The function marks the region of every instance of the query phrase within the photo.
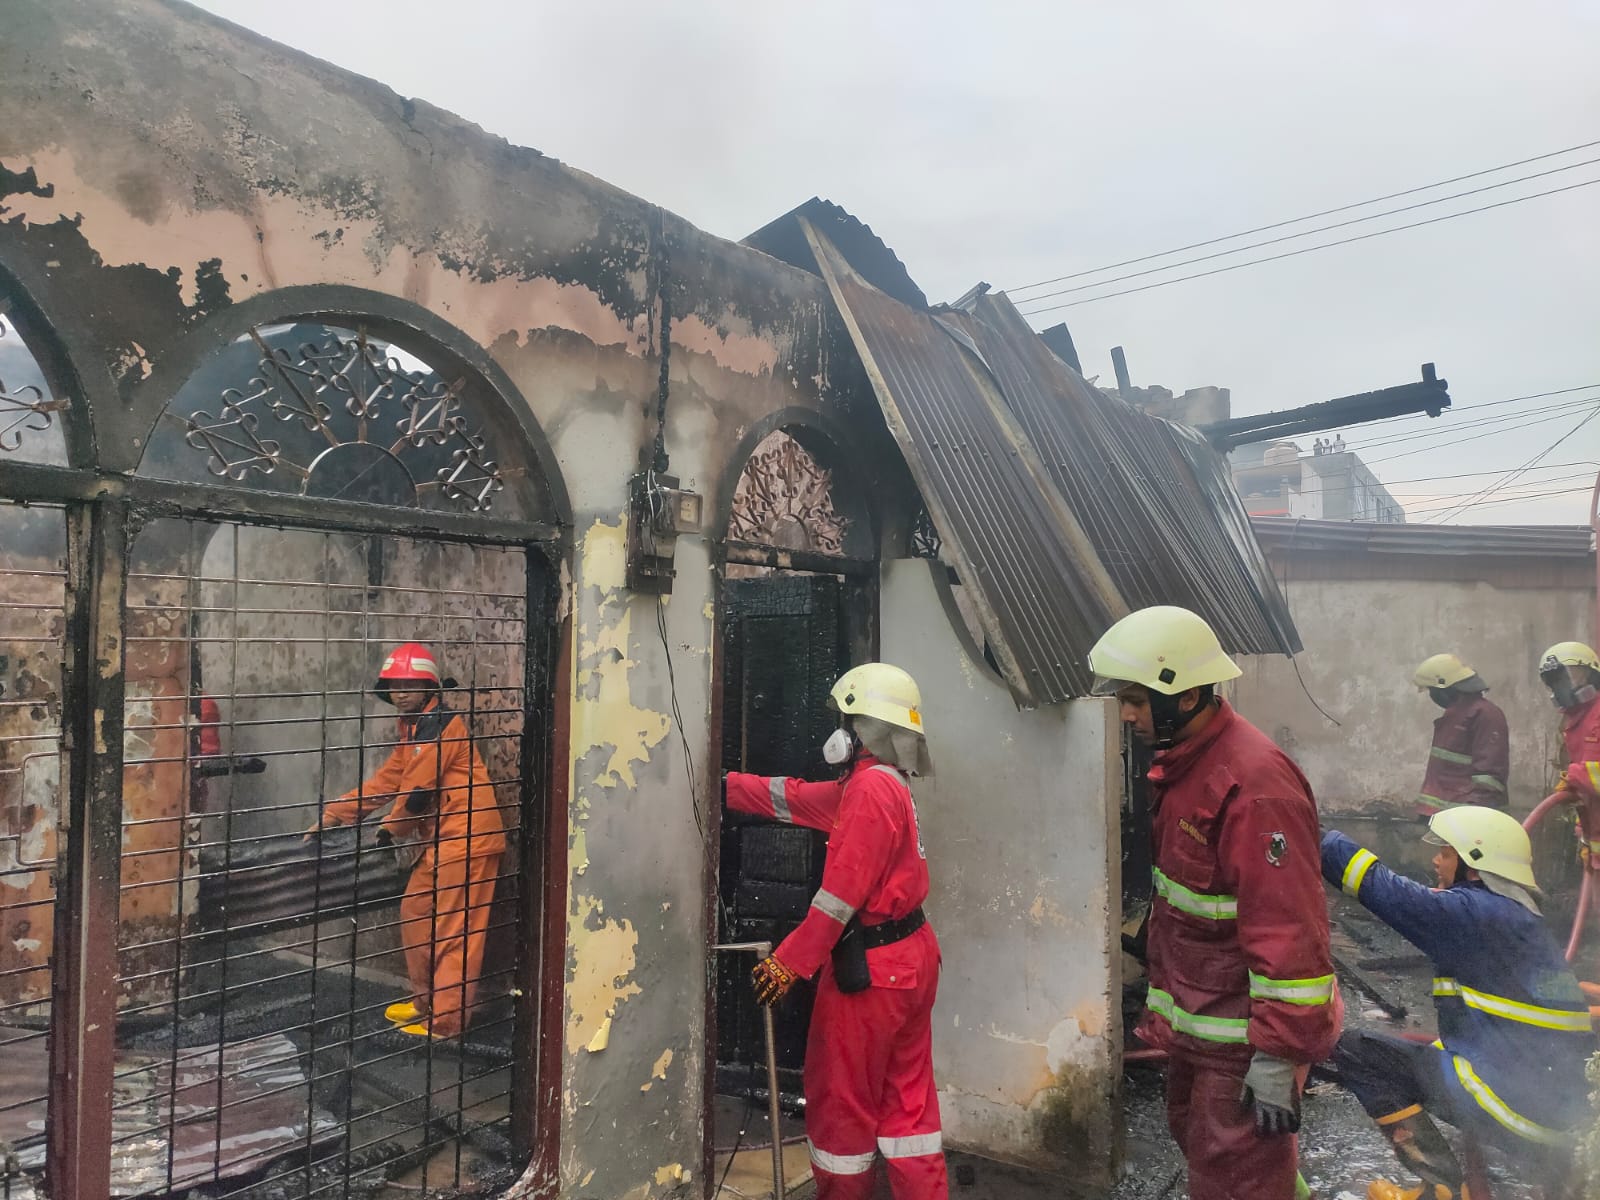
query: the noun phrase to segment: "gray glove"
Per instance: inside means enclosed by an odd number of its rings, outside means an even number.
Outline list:
[[[1297,1064],[1257,1050],[1253,1057],[1245,1078],[1241,1096],[1241,1103],[1254,1108],[1256,1131],[1260,1136],[1274,1136],[1297,1133],[1301,1125],[1299,1094],[1296,1078]]]

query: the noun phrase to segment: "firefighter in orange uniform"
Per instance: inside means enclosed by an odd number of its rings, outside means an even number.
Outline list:
[[[358,787],[324,806],[314,834],[325,827],[357,823],[389,805],[377,835],[379,845],[414,840],[422,847],[400,906],[401,932],[412,996],[387,1007],[385,1016],[408,1035],[458,1037],[470,1021],[499,865],[506,841],[495,790],[462,717],[442,705],[442,679],[436,660],[426,648],[413,642],[396,648],[384,661],[375,691],[399,711],[399,741],[381,767]]]
[[[1138,1036],[1169,1054],[1167,1097],[1169,1126],[1188,1163],[1190,1200],[1288,1200],[1307,1191],[1296,1167],[1301,1091],[1310,1065],[1326,1057],[1339,1037],[1343,1010],[1334,976],[1326,902],[1322,887],[1317,809],[1309,785],[1293,761],[1214,693],[1214,686],[1241,674],[1202,617],[1182,608],[1158,606],[1131,613],[1106,632],[1088,655],[1098,694],[1115,694],[1134,736],[1157,749],[1150,771],[1154,894],[1148,929],[1149,994]]]
[[[802,977],[819,979],[804,1066],[807,1132],[819,1200],[863,1200],[872,1194],[875,1159],[883,1155],[895,1200],[947,1200],[948,1186],[931,1052],[931,1017],[941,964],[939,945],[921,907],[929,892],[929,876],[908,777],[931,774],[916,684],[906,672],[889,664],[869,663],[847,672],[834,686],[829,701],[844,720],[823,750],[829,764],[851,766],[844,779],[825,783],[731,772],[726,778],[727,803],[736,810],[818,829],[830,835],[823,878],[805,919],[753,973],[758,1002],[773,1005]]]

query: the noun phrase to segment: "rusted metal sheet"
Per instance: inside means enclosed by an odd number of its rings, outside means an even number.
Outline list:
[[[995,379],[969,337],[925,311],[918,311],[868,284],[824,235],[801,218],[820,268],[865,365],[881,407],[962,580],[973,587],[982,627],[1020,704],[1050,703],[1086,693],[1092,680],[1085,655],[1095,640],[1126,608],[1069,507],[1017,426]]]
[[[374,845],[375,825],[371,828],[339,827],[324,830],[317,844],[290,837],[215,849],[202,857],[198,912],[201,928],[224,923],[232,936],[260,933],[353,914],[360,908],[395,900],[404,892],[407,871],[402,873],[395,851]],[[364,835],[358,855],[356,840],[359,832]]]
[[[1292,653],[1300,648],[1290,614],[1255,538],[1222,456],[1193,431],[1146,414],[1090,386],[1055,355],[1005,296],[974,292],[964,299],[963,311],[946,316],[971,336],[994,374],[1023,434],[1031,441],[1093,543],[1095,551],[1129,605],[1178,604],[1204,615],[1229,650],[1251,653]]]
[[[110,1197],[172,1192],[257,1171],[277,1158],[339,1136],[339,1122],[309,1103],[308,1084],[297,1047],[287,1037],[277,1035],[224,1046],[192,1047],[157,1055],[118,1051],[115,1062]],[[0,1139],[13,1147],[24,1178],[42,1173],[46,1155],[42,1114],[15,1100],[37,1093],[44,1086],[49,1060],[40,1039],[12,1039],[0,1029],[6,1070],[0,1073]],[[31,1196],[30,1185],[14,1179],[13,1196]]]

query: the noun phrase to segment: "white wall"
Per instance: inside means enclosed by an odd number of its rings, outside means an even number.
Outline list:
[[[1502,589],[1480,581],[1308,580],[1291,582],[1286,594],[1306,649],[1297,659],[1305,690],[1287,657],[1267,656],[1240,659],[1244,672],[1233,693],[1238,708],[1299,763],[1310,779],[1323,813],[1409,812],[1422,781],[1437,708],[1409,682],[1414,667],[1431,654],[1452,650],[1474,666],[1490,684],[1489,696],[1507,712],[1511,743],[1511,796],[1513,808],[1527,811],[1554,783],[1552,762],[1559,744],[1559,718],[1536,674],[1537,656],[1553,642],[1586,635],[1592,619],[1593,593],[1579,590]],[[1306,689],[1340,724],[1337,728],[1310,703]]]
[[[947,1144],[988,1156],[1071,1174],[1086,1183],[1111,1176],[1118,1148],[1120,1051],[1120,954],[1114,951],[1120,905],[1119,850],[1115,841],[1121,778],[1117,729],[1109,701],[1089,700],[1018,713],[1004,684],[966,652],[947,616],[926,561],[901,559],[884,565],[882,598],[884,659],[910,670],[920,683],[937,776],[914,787],[934,888],[927,908],[943,949],[944,965],[935,1017],[934,1052]]]

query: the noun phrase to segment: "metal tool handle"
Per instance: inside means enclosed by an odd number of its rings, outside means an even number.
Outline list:
[[[765,1054],[769,1093],[769,1114],[774,1192],[774,1200],[785,1200],[785,1191],[780,1122],[781,1118],[776,1058],[775,1027],[772,1005],[761,1005],[765,1036]],[[773,947],[769,940],[715,945],[712,950],[731,952],[750,952],[762,960],[771,955]]]

